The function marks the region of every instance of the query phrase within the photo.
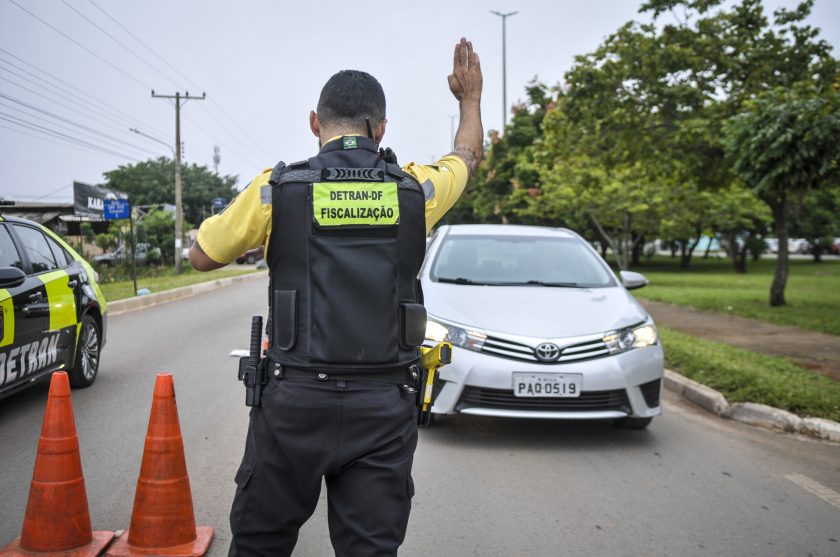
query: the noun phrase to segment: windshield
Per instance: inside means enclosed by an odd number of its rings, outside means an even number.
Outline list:
[[[462,284],[523,285],[559,287],[603,287],[614,286],[615,282],[611,272],[579,238],[504,236],[474,236],[458,235],[446,237],[437,254],[431,272],[432,280]]]

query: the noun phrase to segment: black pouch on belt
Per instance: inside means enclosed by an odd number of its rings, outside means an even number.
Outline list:
[[[424,306],[420,304],[407,303],[399,305],[400,319],[400,339],[401,347],[405,349],[415,348],[423,344],[425,337],[427,314]]]

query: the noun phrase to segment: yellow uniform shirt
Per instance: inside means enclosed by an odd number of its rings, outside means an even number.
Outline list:
[[[271,204],[261,202],[261,187],[268,184],[272,169],[266,169],[245,188],[224,211],[205,220],[198,229],[197,242],[208,257],[217,262],[226,264],[232,262],[245,251],[263,245],[267,250],[271,229]],[[426,233],[434,226],[455,203],[464,190],[468,179],[468,170],[463,160],[456,155],[447,155],[432,165],[418,165],[412,162],[404,166],[403,170],[414,177],[421,184],[426,198],[425,207]]]

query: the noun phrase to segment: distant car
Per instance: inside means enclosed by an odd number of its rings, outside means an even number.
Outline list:
[[[789,253],[803,254],[808,253],[812,249],[810,243],[806,239],[800,238],[789,238],[788,241],[788,249]]]
[[[103,266],[109,267],[128,262],[130,262],[130,246],[123,245],[111,252],[94,257],[94,262]],[[141,265],[145,264],[149,253],[150,247],[149,243],[137,243],[135,247],[134,259],[136,264]]]
[[[244,253],[235,260],[237,264],[253,264],[260,260],[264,258],[264,247],[260,246],[260,247],[249,250]]]
[[[623,272],[619,281],[605,262],[585,240],[571,230],[509,225],[460,225],[440,227],[430,244],[420,276],[428,315],[426,337],[428,345],[447,340],[453,344],[452,364],[442,367],[433,412],[439,414],[466,414],[516,418],[577,419],[610,419],[628,428],[645,428],[661,410],[660,396],[664,369],[663,350],[652,318],[627,290],[644,287],[648,281],[639,273]]]
[[[832,254],[836,255],[840,255],[840,238],[834,238],[831,245],[829,247],[829,252]]]
[[[106,335],[106,302],[98,283],[98,276],[92,267],[59,236],[39,224],[23,219],[0,216],[0,336],[0,397],[19,391],[57,370],[67,370],[71,385],[80,388],[90,386],[96,378],[101,354]]]

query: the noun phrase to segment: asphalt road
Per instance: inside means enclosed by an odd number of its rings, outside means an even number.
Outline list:
[[[573,423],[457,417],[422,432],[414,466],[417,495],[402,556],[695,556],[840,556],[840,446],[796,436],[767,432],[707,415],[691,405],[666,394],[665,411],[645,432],[621,431],[600,423]],[[210,555],[226,555],[229,536],[227,517],[234,489],[233,478],[243,448],[247,417],[243,391],[236,379],[236,362],[228,352],[246,346],[251,314],[265,313],[265,283],[241,283],[213,293],[112,318],[99,377],[92,388],[72,394],[92,519],[95,529],[124,529],[128,527],[156,371],[173,372],[198,524],[217,527]],[[0,547],[19,534],[47,392],[46,383],[0,402]],[[332,555],[327,533],[324,494],[320,506],[302,531],[296,556]]]

